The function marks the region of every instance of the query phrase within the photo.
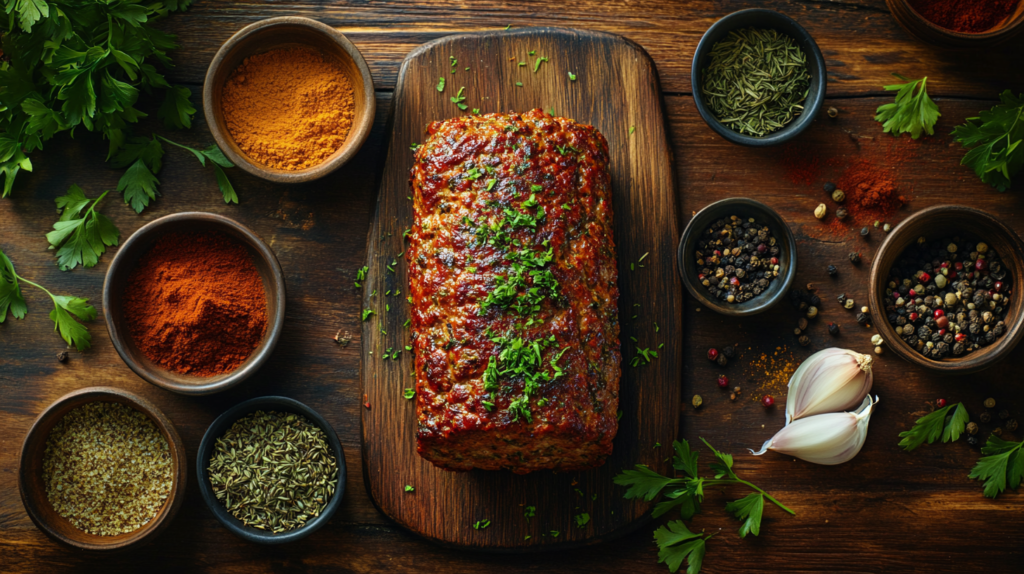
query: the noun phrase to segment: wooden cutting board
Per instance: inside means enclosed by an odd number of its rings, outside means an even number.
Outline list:
[[[365,405],[362,411],[363,468],[370,497],[383,513],[414,533],[445,545],[495,551],[516,551],[564,548],[606,540],[628,533],[644,523],[652,504],[622,499],[625,489],[611,482],[617,473],[640,462],[663,473],[670,473],[671,441],[677,436],[680,407],[683,290],[676,271],[675,253],[679,232],[672,163],[656,67],[640,46],[615,35],[568,29],[532,28],[445,37],[414,50],[403,62],[394,95],[388,155],[368,244],[368,272],[364,286],[364,308],[375,311],[362,325],[362,381]],[[401,255],[406,249],[403,233],[414,221],[409,176],[413,161],[412,144],[424,141],[429,122],[472,112],[476,107],[483,113],[541,108],[597,127],[609,141],[620,291],[619,307],[623,364],[620,395],[621,420],[612,455],[603,467],[586,472],[556,473],[545,471],[522,476],[505,471],[448,472],[435,467],[416,454],[417,417],[414,401],[403,398],[403,389],[414,387],[412,356],[404,349],[410,342],[407,266]],[[650,365],[630,367],[638,349],[632,338],[659,355]],[[450,100],[462,90],[468,110],[463,112]],[[535,506],[535,516],[527,520],[525,512]],[[439,78],[445,78],[444,92],[438,92]]]

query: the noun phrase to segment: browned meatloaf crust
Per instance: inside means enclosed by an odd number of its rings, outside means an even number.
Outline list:
[[[617,276],[607,142],[595,128],[536,110],[521,114],[469,115],[429,125],[427,141],[417,150],[411,176],[415,217],[408,250],[416,374],[417,451],[435,465],[450,470],[507,469],[522,474],[542,469],[579,470],[600,466],[611,453],[617,422],[620,355]]]

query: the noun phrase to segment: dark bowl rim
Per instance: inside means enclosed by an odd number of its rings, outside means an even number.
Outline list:
[[[147,543],[160,535],[173,521],[184,502],[188,475],[186,449],[174,423],[161,409],[147,399],[124,389],[106,386],[89,386],[66,393],[49,404],[36,416],[23,438],[18,459],[19,463],[17,477],[19,494],[26,512],[34,525],[50,538],[65,546],[90,552],[108,554],[122,551]],[[30,503],[27,484],[29,469],[29,444],[41,430],[44,423],[53,417],[55,412],[68,403],[84,397],[89,398],[82,405],[98,402],[113,402],[112,397],[124,399],[133,409],[146,415],[166,437],[170,451],[176,465],[173,475],[173,483],[170,497],[156,517],[146,525],[153,524],[147,531],[127,539],[118,540],[119,536],[109,537],[109,543],[99,544],[82,543],[69,539],[58,532],[37,511],[34,502]]]
[[[131,370],[149,383],[173,392],[188,395],[202,395],[216,393],[237,385],[258,371],[269,358],[279,341],[284,324],[286,295],[283,271],[275,253],[258,234],[239,222],[223,215],[206,212],[180,212],[158,218],[137,229],[119,248],[111,262],[104,279],[102,294],[103,316],[112,343],[120,357]],[[163,376],[162,370],[156,371],[134,360],[125,345],[131,334],[120,329],[111,310],[111,285],[116,274],[130,274],[134,267],[128,268],[126,261],[134,247],[155,234],[162,235],[175,231],[180,224],[198,222],[231,228],[246,238],[253,245],[245,245],[254,249],[271,270],[270,282],[274,285],[274,293],[266,293],[269,311],[269,301],[273,297],[278,312],[269,318],[265,337],[246,362],[235,370],[209,383],[182,384]]]
[[[277,16],[256,21],[238,30],[222,44],[208,65],[202,90],[203,109],[207,125],[217,144],[233,163],[252,175],[271,182],[293,184],[314,181],[327,176],[352,160],[368,139],[376,116],[376,97],[372,74],[360,50],[340,31],[315,19],[299,16]],[[232,138],[221,130],[216,120],[222,112],[214,107],[214,78],[230,52],[238,43],[252,36],[285,26],[303,27],[335,43],[351,58],[363,81],[362,95],[365,105],[362,116],[356,118],[340,151],[322,163],[308,168],[293,171],[279,170],[255,163],[243,154],[236,153],[231,146]]]
[[[811,34],[793,18],[781,12],[764,8],[749,8],[733,12],[719,19],[707,29],[700,39],[691,61],[691,89],[695,105],[702,118],[710,128],[726,140],[735,144],[754,147],[766,147],[784,143],[796,137],[810,127],[823,106],[827,90],[827,69],[821,50]],[[808,53],[809,67],[821,69],[817,79],[820,83],[820,88],[809,102],[805,100],[805,108],[802,114],[783,128],[763,137],[758,137],[741,134],[721,124],[709,109],[701,94],[700,85],[701,68],[698,64],[705,52],[711,49],[710,37],[719,30],[724,28],[731,29],[737,27],[734,21],[747,14],[756,14],[764,16],[774,22],[784,22],[798,30],[802,37],[795,38]],[[770,23],[766,22],[763,27],[771,27]]]
[[[719,200],[707,205],[690,218],[681,236],[677,250],[677,266],[681,279],[687,290],[699,303],[722,315],[737,317],[756,315],[773,307],[787,294],[795,279],[797,267],[797,253],[795,236],[790,227],[782,216],[768,205],[748,197],[732,197]],[[705,217],[713,219],[712,215],[719,211],[726,215],[729,208],[738,205],[761,212],[766,216],[770,223],[777,227],[781,227],[784,238],[779,238],[782,250],[789,260],[781,285],[776,293],[766,297],[758,296],[750,302],[761,300],[760,304],[740,309],[739,305],[723,303],[710,299],[696,283],[696,277],[689,277],[686,272],[686,258],[699,233],[698,224]]]
[[[271,545],[288,543],[307,537],[330,521],[342,502],[347,481],[347,474],[344,450],[333,427],[316,411],[298,400],[283,396],[269,395],[245,400],[222,413],[207,427],[198,449],[196,461],[196,474],[201,495],[205,504],[220,523],[237,536],[247,541]],[[319,516],[309,521],[302,528],[279,534],[269,533],[245,526],[227,512],[223,505],[217,500],[207,477],[207,463],[215,441],[238,419],[257,410],[276,410],[304,416],[323,430],[336,457],[338,466],[338,485],[332,498]]]
[[[885,239],[878,249],[873,259],[869,277],[869,311],[876,331],[880,332],[887,346],[907,362],[925,367],[936,372],[963,374],[970,374],[984,370],[1005,359],[1016,347],[1024,336],[1024,305],[1013,323],[1008,325],[1007,334],[989,348],[993,350],[982,357],[968,355],[948,360],[935,360],[919,354],[895,334],[895,331],[884,314],[884,291],[889,271],[881,269],[883,255],[894,249],[905,250],[913,240],[896,242],[904,233],[898,233],[900,225],[932,217],[940,213],[954,209],[968,213],[982,223],[989,225],[1000,235],[1005,235],[1020,257],[1024,260],[1024,243],[1012,229],[987,212],[971,207],[961,205],[941,204],[922,209],[902,221]],[[1016,269],[1015,281],[1020,281],[1024,275],[1024,270]]]

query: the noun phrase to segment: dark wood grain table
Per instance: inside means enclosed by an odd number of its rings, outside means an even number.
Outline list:
[[[243,25],[274,15],[304,15],[339,28],[360,47],[375,77],[379,111],[372,137],[354,162],[325,180],[298,186],[273,185],[231,169],[241,205],[225,206],[212,175],[183,150],[169,149],[160,177],[163,196],[139,216],[113,196],[102,209],[120,228],[123,240],[144,223],[177,211],[198,210],[225,214],[250,226],[275,249],[287,276],[288,298],[284,334],[270,361],[252,380],[221,394],[192,398],[164,392],[135,376],[115,353],[101,319],[90,325],[94,348],[61,364],[54,357],[65,345],[53,331],[44,294],[27,288],[30,314],[0,326],[0,572],[75,570],[260,572],[355,571],[513,571],[664,572],[651,537],[653,523],[622,539],[581,550],[535,555],[492,555],[444,550],[402,531],[374,508],[364,489],[359,440],[360,296],[352,281],[364,261],[397,69],[406,52],[426,41],[452,33],[538,25],[574,27],[616,33],[642,44],[658,65],[670,126],[682,223],[711,200],[746,195],[767,202],[788,219],[799,241],[798,285],[814,284],[825,302],[806,349],[796,344],[794,311],[784,305],[755,318],[729,321],[685,299],[684,372],[665,384],[681,384],[684,398],[702,394],[704,406],[663,405],[684,410],[679,437],[706,440],[735,456],[737,470],[795,510],[795,517],[768,507],[760,537],[741,539],[722,505],[745,492],[713,489],[691,527],[721,533],[709,542],[704,572],[882,572],[917,571],[1022,572],[1024,561],[1024,498],[1011,491],[992,501],[966,476],[980,455],[963,441],[902,452],[897,437],[938,398],[964,402],[976,418],[989,395],[1019,417],[1024,415],[1024,387],[1015,358],[972,377],[948,378],[913,368],[890,353],[877,358],[875,392],[882,398],[862,454],[846,465],[825,468],[771,453],[758,459],[744,454],[782,427],[784,408],[764,409],[755,399],[765,392],[780,394],[761,369],[761,355],[782,364],[835,344],[866,351],[871,334],[834,301],[839,292],[866,302],[869,262],[881,238],[827,233],[811,213],[824,196],[820,186],[860,160],[890,170],[910,202],[890,222],[935,203],[968,203],[994,213],[1024,235],[1024,199],[1021,192],[996,193],[958,163],[963,151],[947,134],[964,119],[991,105],[1001,89],[1024,90],[1024,40],[982,54],[939,53],[913,40],[891,18],[883,0],[809,1],[624,0],[367,2],[197,2],[189,12],[166,19],[165,27],[180,37],[172,78],[199,93],[207,65],[220,44]],[[142,394],[174,420],[193,460],[205,427],[222,411],[247,398],[269,394],[292,396],[320,411],[336,429],[348,454],[348,491],[332,523],[305,540],[281,548],[247,544],[221,527],[202,503],[191,466],[186,503],[170,528],[153,545],[110,557],[88,557],[59,547],[31,524],[18,497],[16,476],[21,442],[36,414],[71,389],[108,384]],[[798,143],[759,151],[731,146],[708,129],[694,109],[689,78],[691,56],[704,29],[727,12],[754,5],[776,8],[794,17],[816,37],[830,70],[827,105],[839,109],[835,120],[822,114]],[[0,201],[0,246],[14,261],[20,274],[62,292],[99,299],[110,252],[93,269],[59,272],[43,236],[55,219],[53,199],[77,183],[91,195],[115,187],[120,174],[103,163],[106,145],[81,131],[75,140],[60,136],[32,157],[36,172],[20,176],[12,197]],[[872,118],[892,72],[928,79],[942,113],[934,138],[893,141]],[[707,362],[706,349],[736,343],[740,356],[724,369]],[[199,115],[193,130],[172,136],[192,146],[213,141]],[[714,382],[721,371],[745,391],[732,403]],[[831,320],[843,325],[839,340],[830,338],[824,325]],[[855,268],[845,258],[856,249],[867,261]],[[332,340],[338,332],[353,339],[344,348]],[[835,280],[824,272],[829,263],[841,268]],[[669,456],[670,435],[657,456]],[[675,250],[669,243],[651,250]]]

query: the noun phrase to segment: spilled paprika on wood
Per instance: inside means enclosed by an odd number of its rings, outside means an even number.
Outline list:
[[[124,292],[124,310],[130,333],[136,345],[151,361],[172,372],[201,377],[211,377],[231,372],[245,362],[262,340],[267,327],[267,301],[261,278],[246,248],[226,235],[214,232],[196,233],[169,233],[158,240],[131,273]]]

